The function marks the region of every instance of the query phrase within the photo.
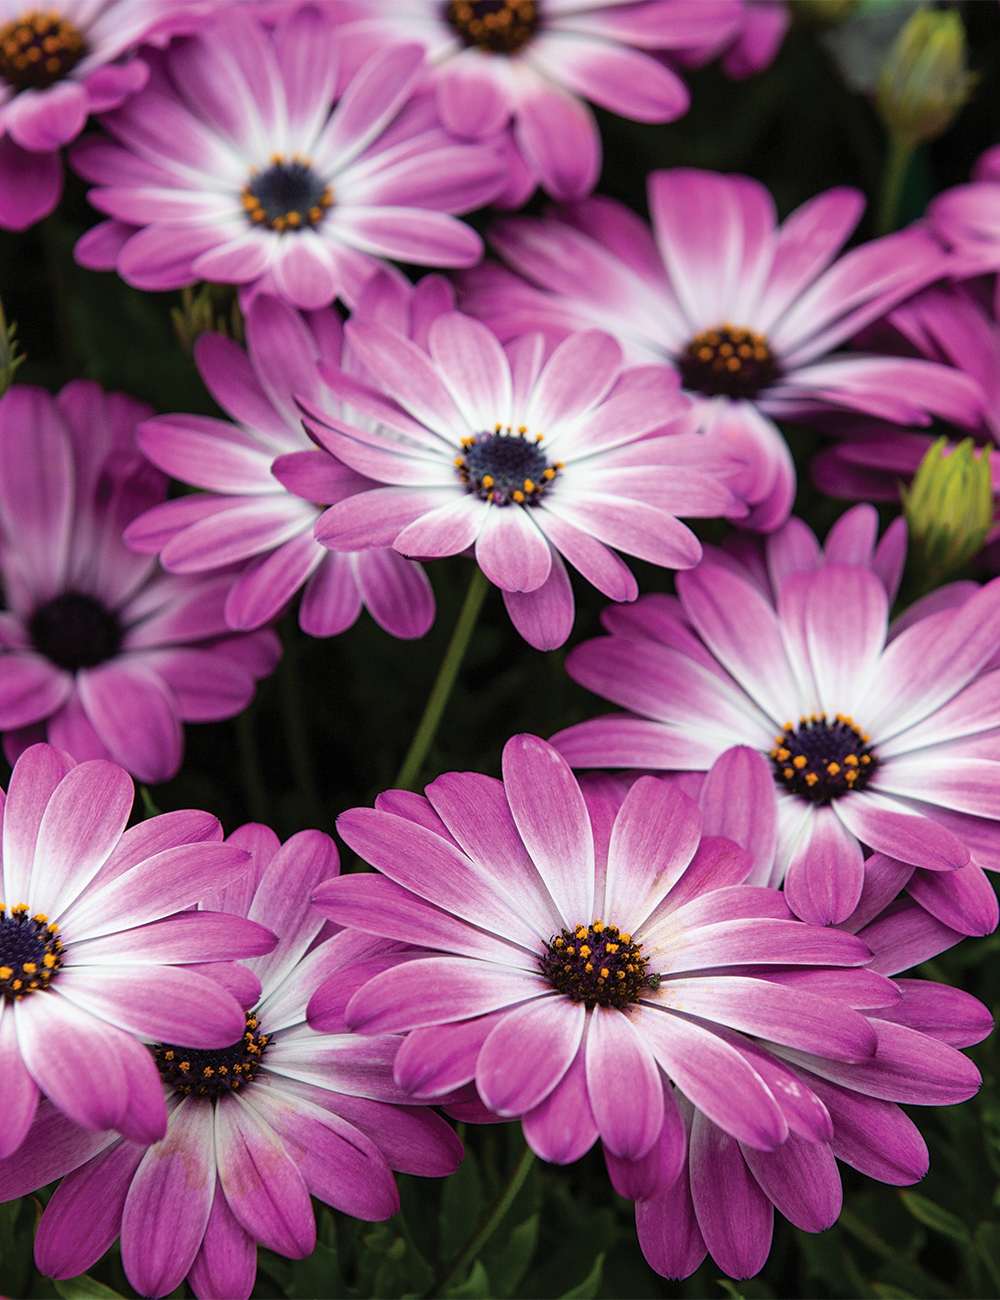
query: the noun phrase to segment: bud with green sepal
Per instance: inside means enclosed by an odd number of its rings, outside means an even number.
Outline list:
[[[995,511],[989,448],[978,448],[970,438],[951,448],[943,436],[927,451],[908,489],[901,486],[900,493],[910,538],[906,577],[904,587],[909,603],[955,577],[981,549],[994,523]]]
[[[13,381],[17,370],[24,360],[24,355],[19,351],[16,335],[16,323],[7,324],[2,304],[0,301],[0,397],[5,393]]]
[[[968,100],[977,77],[967,69],[965,27],[958,11],[920,8],[906,22],[884,58],[877,83],[876,104],[890,138],[879,226],[884,234],[894,228],[904,181],[914,148],[945,133]]]

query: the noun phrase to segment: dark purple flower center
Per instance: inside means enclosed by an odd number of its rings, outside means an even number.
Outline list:
[[[87,46],[82,34],[71,24],[62,19],[57,11],[44,12],[31,10],[0,28],[0,77],[17,91],[29,89],[44,90],[66,76],[86,54]]]
[[[779,378],[780,369],[764,336],[748,329],[724,323],[715,328],[701,332],[691,339],[678,361],[684,388],[711,396],[724,395],[733,398],[752,398]]]
[[[117,655],[121,645],[122,629],[118,617],[90,596],[77,592],[65,592],[36,609],[28,624],[28,631],[35,648],[60,667],[72,672],[94,666]]]
[[[47,988],[62,964],[63,945],[58,937],[59,926],[41,912],[31,916],[27,905],[23,903],[13,905],[8,912],[4,904],[0,903],[0,997],[9,1002],[22,999],[26,994]]]
[[[484,432],[462,440],[464,455],[454,460],[461,480],[481,499],[498,505],[521,504],[536,504],[563,467],[563,462],[549,463],[541,449],[543,434],[529,439],[525,425],[515,430],[498,425],[493,433]]]
[[[802,718],[797,728],[786,722],[782,735],[775,738],[775,746],[770,752],[776,781],[787,790],[812,802],[826,804],[852,791],[864,789],[878,761],[866,733],[847,716],[838,713],[832,723],[823,714]]]
[[[623,1009],[640,998],[643,988],[656,989],[660,983],[660,975],[647,974],[647,958],[641,954],[641,944],[633,942],[631,934],[621,933],[615,925],[605,926],[599,918],[589,926],[579,925],[572,931],[564,930],[546,945],[546,954],[540,958],[540,971],[555,989],[575,1002],[584,1002],[589,1010],[597,1005]]]
[[[246,1014],[246,1031],[238,1041],[229,1047],[210,1050],[198,1050],[170,1045],[155,1045],[153,1052],[161,1076],[178,1094],[214,1098],[242,1089],[253,1080],[271,1037],[259,1032],[259,1018],[252,1012]]]
[[[332,189],[317,175],[308,161],[295,157],[289,161],[276,154],[267,170],[254,173],[242,192],[243,205],[251,222],[279,232],[317,227],[333,203]]]
[[[466,46],[473,46],[492,53],[511,55],[517,52],[533,38],[539,25],[538,0],[451,0],[444,5],[445,16]]]

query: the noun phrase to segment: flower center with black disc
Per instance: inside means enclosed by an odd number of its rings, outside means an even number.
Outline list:
[[[546,953],[540,960],[540,972],[555,989],[575,1002],[584,1002],[588,1010],[596,1006],[609,1006],[620,1010],[640,999],[643,989],[657,989],[661,976],[647,973],[647,959],[629,933],[621,933],[615,925],[605,926],[599,918],[589,926],[579,925],[572,931],[564,930],[546,944]]]
[[[751,399],[780,378],[780,369],[765,336],[748,329],[725,323],[712,329],[703,331],[690,340],[678,361],[684,388],[711,396],[722,395],[737,399]]]
[[[827,804],[844,795],[864,788],[878,762],[868,735],[848,716],[837,714],[832,722],[823,714],[802,718],[797,726],[787,722],[781,735],[776,737],[770,755],[777,784],[813,803]]]
[[[246,1028],[242,1037],[230,1047],[208,1050],[197,1050],[171,1045],[155,1045],[153,1052],[161,1076],[179,1095],[215,1098],[243,1089],[253,1080],[271,1037],[260,1032],[259,1018],[252,1012],[246,1014]]]
[[[16,90],[45,90],[68,75],[88,51],[82,34],[54,10],[47,12],[32,10],[0,27],[0,77]]]
[[[532,39],[539,26],[538,0],[451,0],[444,5],[445,17],[467,47],[475,47],[490,53],[510,55],[516,53]]]
[[[280,232],[316,228],[334,202],[332,188],[318,176],[308,161],[297,157],[287,160],[282,155],[274,155],[267,170],[254,172],[242,192],[242,204],[252,224]]]
[[[30,618],[28,628],[34,647],[58,666],[71,672],[95,666],[116,655],[121,647],[122,630],[118,617],[92,597],[79,592],[66,592],[39,607]]]
[[[63,946],[58,936],[59,926],[42,913],[30,915],[28,906],[21,902],[8,909],[0,902],[0,997],[9,1002],[20,1000],[27,995],[47,988],[63,963]]]
[[[485,432],[462,440],[463,455],[455,458],[455,465],[462,482],[481,499],[497,505],[522,504],[536,504],[564,466],[562,462],[549,462],[541,449],[543,434],[530,438],[525,425],[516,429],[497,425],[493,433]]]

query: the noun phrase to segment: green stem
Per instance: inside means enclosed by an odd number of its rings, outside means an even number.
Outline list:
[[[881,198],[878,223],[878,235],[884,235],[893,232],[897,227],[904,184],[914,152],[914,146],[901,140],[890,135]]]
[[[428,1300],[443,1294],[452,1279],[463,1272],[478,1256],[505,1216],[528,1176],[535,1157],[530,1147],[525,1146],[524,1151],[494,1200],[455,1258],[438,1277],[432,1287],[426,1294]]]
[[[296,626],[286,624],[284,642],[284,654],[279,673],[285,738],[296,786],[301,796],[304,825],[323,829],[323,816],[314,774],[304,713],[300,674],[301,640]]]
[[[477,565],[474,570],[464,603],[415,736],[394,783],[394,789],[410,789],[417,780],[434,739],[490,584]]]
[[[259,759],[254,732],[251,706],[234,718],[244,788],[249,813],[252,820],[259,822],[268,822],[268,799]]]

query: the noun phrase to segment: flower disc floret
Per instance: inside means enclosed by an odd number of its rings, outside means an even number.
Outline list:
[[[229,1047],[213,1050],[193,1050],[173,1045],[158,1044],[153,1050],[160,1074],[166,1083],[172,1085],[177,1095],[215,1098],[240,1089],[252,1082],[271,1037],[260,1032],[260,1019],[251,1011],[246,1015],[246,1029],[242,1037]]]
[[[516,431],[498,424],[493,432],[485,432],[461,440],[466,453],[454,461],[462,482],[468,484],[469,490],[481,499],[498,505],[521,504],[536,504],[563,465],[560,461],[550,465],[540,446],[543,434],[531,439],[526,426],[519,426]]]
[[[28,629],[34,647],[59,667],[72,672],[95,666],[117,655],[121,647],[123,633],[118,616],[86,593],[68,591],[39,606],[29,620]]]
[[[332,188],[317,175],[309,161],[297,157],[287,160],[282,155],[274,155],[266,171],[254,173],[242,192],[242,202],[251,223],[280,232],[317,227],[333,203]]]
[[[59,926],[42,913],[30,916],[28,904],[20,903],[12,906],[9,911],[0,903],[0,997],[9,1002],[21,1000],[26,994],[47,988],[63,962],[63,946],[58,937]]]
[[[490,53],[511,55],[521,50],[535,35],[539,22],[536,0],[452,0],[445,6],[448,20],[466,46],[475,47]]]
[[[540,971],[556,990],[575,1002],[583,1002],[589,1011],[596,1006],[611,1007],[620,1010],[638,1001],[644,987],[659,987],[659,976],[647,974],[647,958],[642,955],[641,944],[633,941],[631,933],[621,933],[615,925],[605,926],[599,918],[589,926],[579,925],[572,931],[565,929],[548,943],[545,955],[540,958]]]
[[[746,328],[725,323],[694,335],[677,361],[685,388],[711,396],[722,395],[737,399],[755,397],[779,378],[780,369],[764,335]]]
[[[88,51],[83,35],[72,24],[63,19],[57,10],[46,12],[33,10],[0,27],[0,77],[16,90],[44,90],[63,78],[77,65]]]
[[[801,718],[798,728],[787,722],[770,753],[777,783],[792,793],[816,803],[827,804],[849,792],[864,789],[877,763],[868,735],[849,717],[838,713],[831,723],[825,713]]]

